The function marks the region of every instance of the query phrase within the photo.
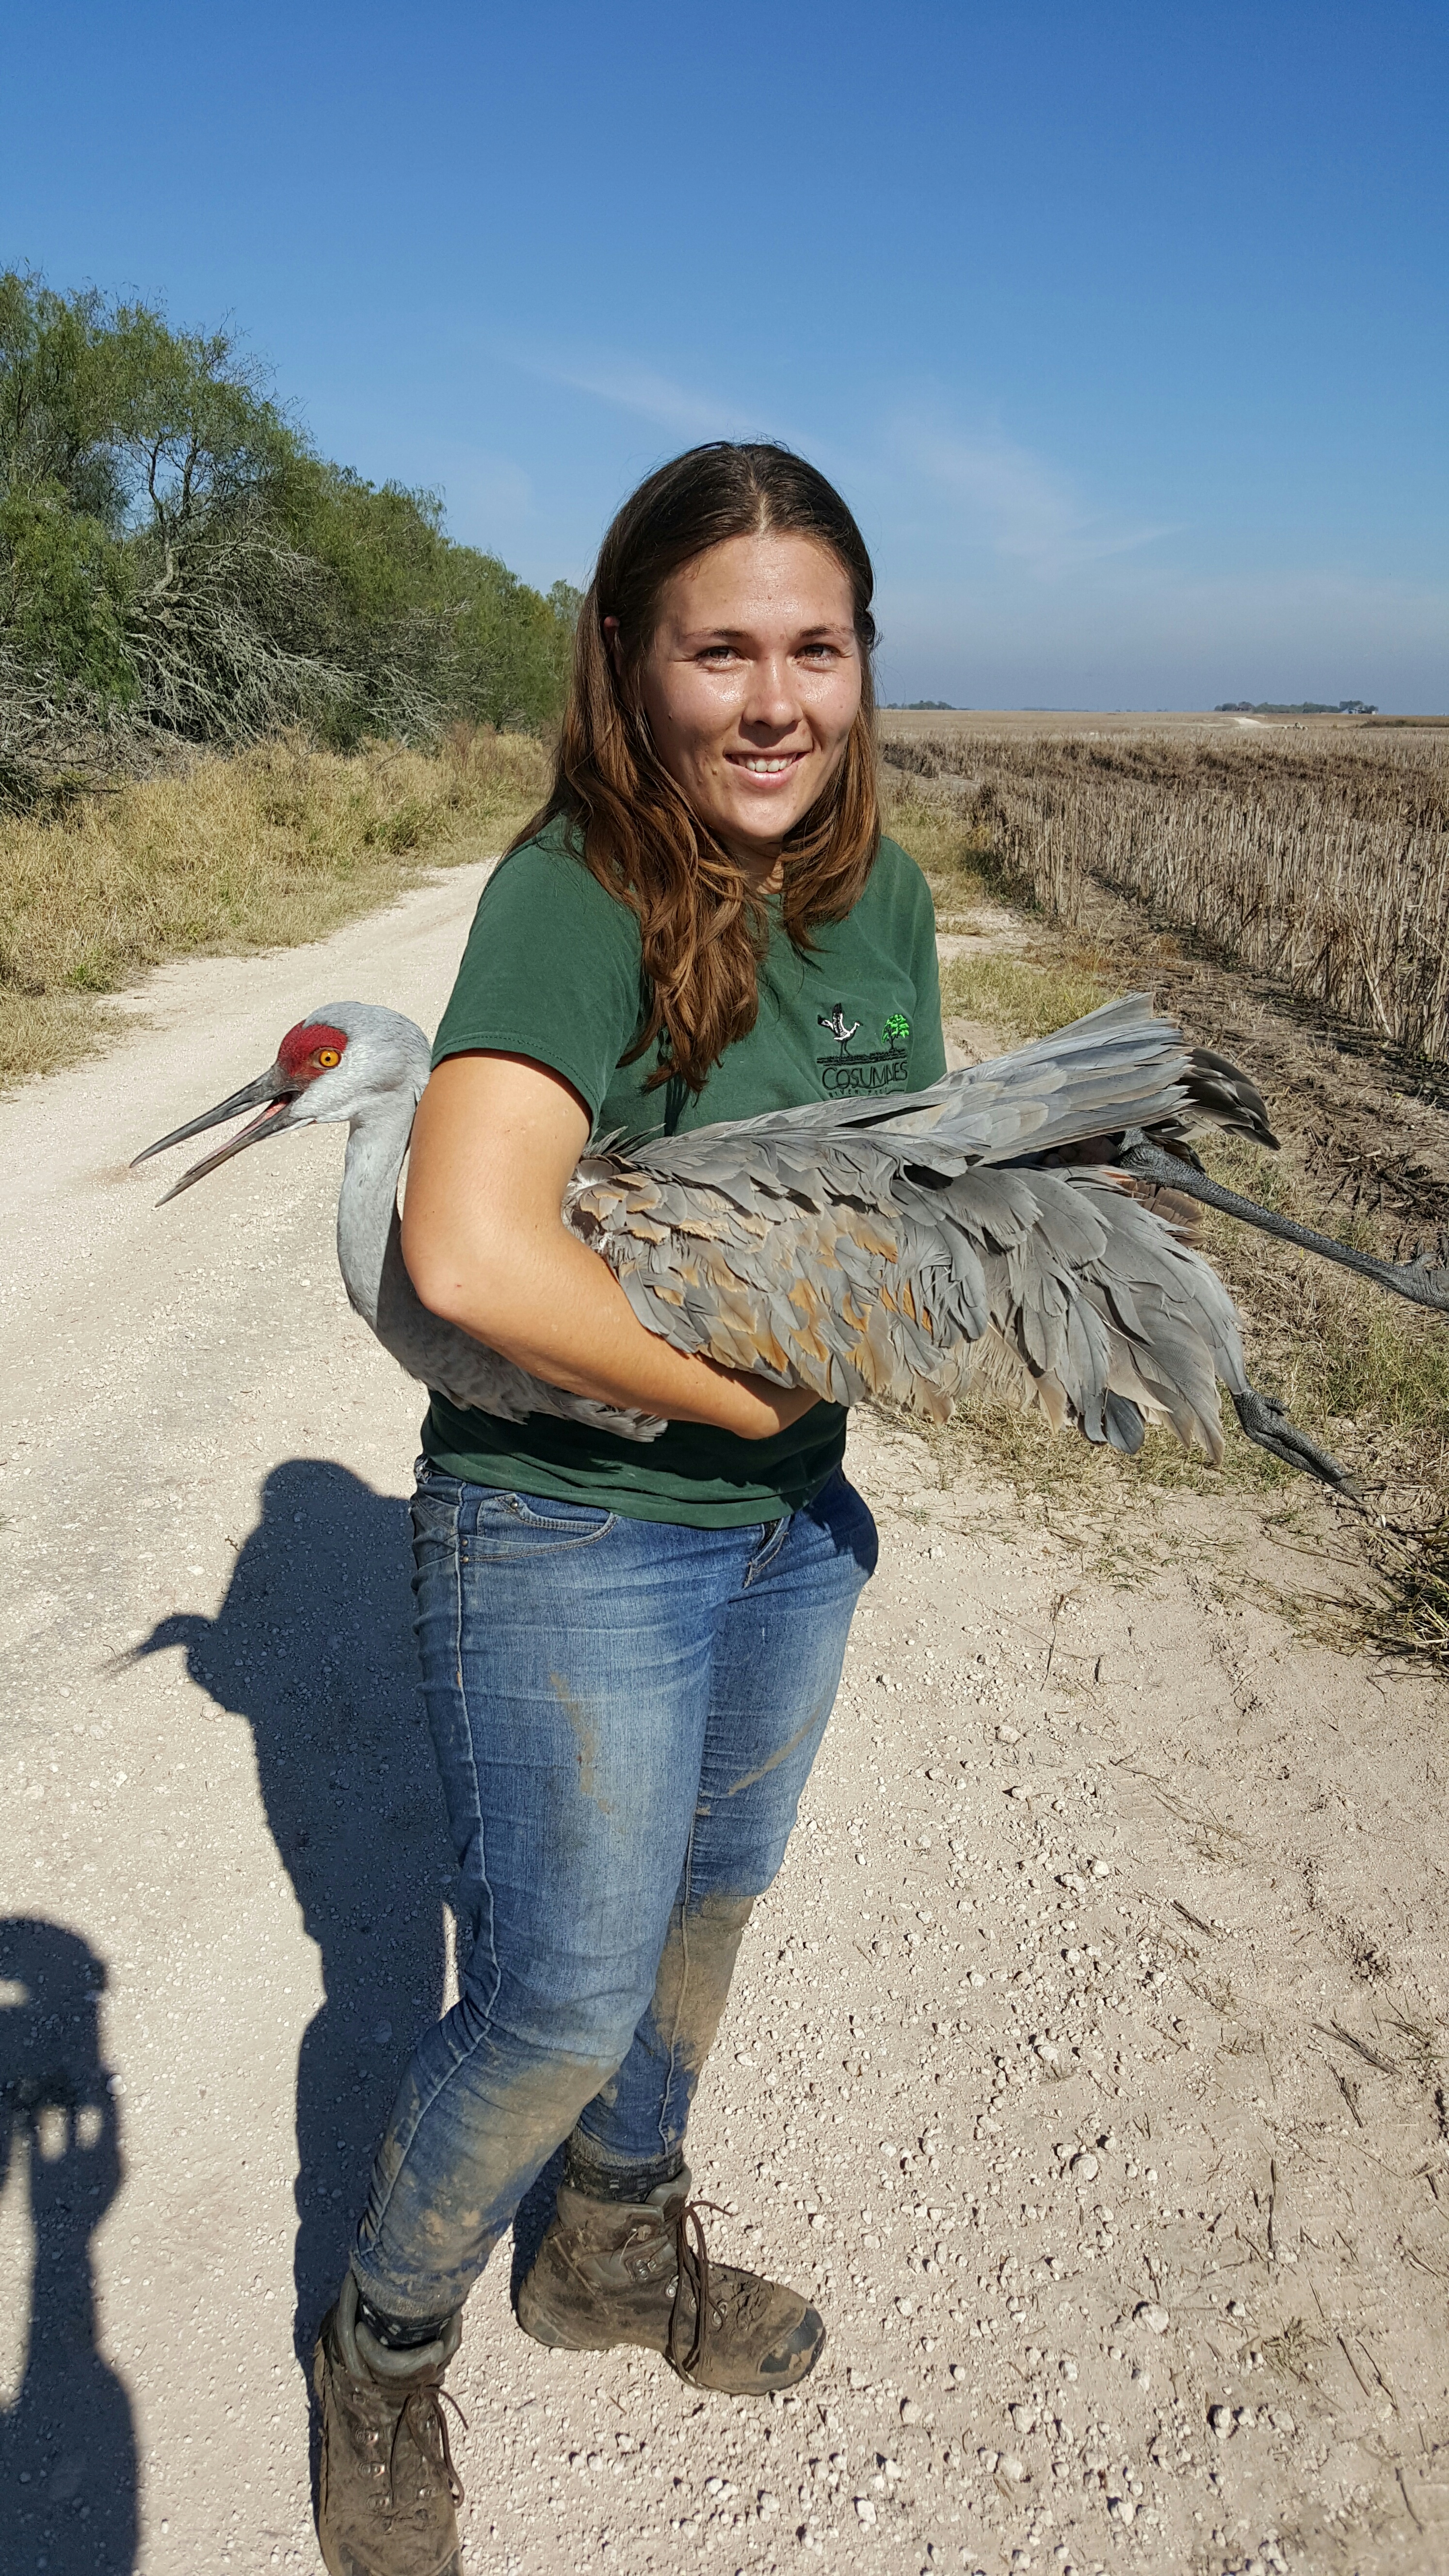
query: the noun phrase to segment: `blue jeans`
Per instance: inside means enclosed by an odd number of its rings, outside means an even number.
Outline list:
[[[752,1904],[774,1879],[836,1694],[853,1607],[876,1562],[876,1531],[867,1507],[838,1470],[812,1504],[773,1524],[707,1530],[619,1517],[604,1509],[468,1484],[423,1461],[414,1505],[416,1622],[427,1705],[459,1864],[460,2002],[418,2042],[379,2149],[352,2267],[369,2302],[399,2321],[440,2317],[461,2305],[536,2174],[571,2131],[594,2166],[644,2166],[679,2148]]]

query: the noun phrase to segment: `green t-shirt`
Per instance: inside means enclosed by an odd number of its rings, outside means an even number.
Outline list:
[[[640,935],[635,914],[605,891],[568,846],[567,827],[557,822],[505,860],[483,891],[432,1060],[479,1049],[526,1055],[564,1076],[592,1114],[592,1137],[676,1132],[817,1101],[923,1089],[945,1072],[933,906],[920,868],[894,843],[885,839],[865,888],[850,916],[812,931],[813,950],[802,953],[777,927],[760,971],[757,1024],[721,1057],[697,1097],[676,1081],[645,1088],[660,1059],[657,1044],[632,1064],[620,1063],[645,1024]],[[734,1526],[781,1516],[811,1500],[844,1456],[846,1411],[822,1401],[785,1432],[758,1443],[703,1425],[673,1424],[646,1445],[539,1414],[514,1425],[434,1397],[423,1430],[423,1448],[438,1465],[472,1482],[606,1506],[626,1516],[705,1527]]]

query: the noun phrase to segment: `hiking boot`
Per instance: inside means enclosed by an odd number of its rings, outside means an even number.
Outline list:
[[[699,2387],[736,2394],[768,2394],[794,2386],[815,2367],[826,2333],[818,2311],[794,2291],[749,2272],[709,2260],[698,2203],[690,2202],[687,2170],[636,2205],[593,2199],[565,2182],[559,2189],[556,2211],[518,2296],[517,2315],[526,2332],[545,2345],[574,2350],[602,2350],[622,2343],[659,2351],[682,2378]]]
[[[371,2334],[358,2315],[358,2284],[349,2270],[336,2306],[324,2320],[313,2355],[313,2380],[322,2419],[316,2528],[328,2576],[462,2576],[456,2508],[465,2493],[453,2464],[444,2414],[443,2373],[461,2341],[461,2316],[453,2317],[438,2340],[413,2351],[390,2351]]]

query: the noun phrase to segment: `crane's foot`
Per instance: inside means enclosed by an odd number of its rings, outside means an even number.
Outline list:
[[[1432,1261],[1420,1245],[1416,1245],[1409,1261],[1382,1265],[1384,1284],[1415,1302],[1442,1312],[1449,1312],[1449,1239],[1440,1234],[1436,1247],[1438,1259]]]
[[[1275,1399],[1250,1388],[1233,1397],[1241,1429],[1249,1439],[1285,1463],[1361,1505],[1364,1498],[1344,1468],[1293,1423],[1284,1406]]]

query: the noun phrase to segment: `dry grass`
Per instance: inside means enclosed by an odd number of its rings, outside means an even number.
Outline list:
[[[884,760],[914,788],[916,804],[936,800],[957,818],[957,856],[987,885],[1013,883],[1050,917],[1074,924],[1092,882],[1128,895],[1232,965],[1271,974],[1286,992],[1435,1060],[1449,1059],[1449,735],[1424,733],[1295,734],[1292,741],[1161,735],[1146,729],[1137,736],[936,735],[886,742]],[[936,835],[949,840],[950,822],[938,813]]]
[[[884,829],[914,856],[930,880],[936,902],[939,929],[946,932],[965,926],[978,907],[1022,890],[1008,885],[996,860],[991,825],[972,816],[949,786],[901,772],[893,763],[888,747],[881,773],[881,800]]]
[[[56,819],[0,818],[0,1082],[51,1069],[92,1047],[109,1024],[104,998],[161,962],[194,953],[236,953],[315,940],[388,899],[420,869],[475,858],[503,846],[544,793],[547,760],[532,737],[459,729],[436,754],[377,744],[345,757],[284,739],[232,757],[203,756],[184,772],[120,785],[109,795],[79,798]]]
[[[1113,995],[1115,987],[1087,956],[1046,952],[1038,947],[1025,955],[990,953],[960,956],[943,967],[941,979],[943,1013],[985,1023],[1000,1031],[1004,1045],[1022,1044],[1047,1034],[1096,1009]]]
[[[1375,1534],[1370,1552],[1376,1580],[1375,1590],[1358,1612],[1357,1624],[1364,1637],[1392,1657],[1424,1657],[1449,1666],[1449,1523],[1449,1518],[1418,1529],[1394,1527]]]

